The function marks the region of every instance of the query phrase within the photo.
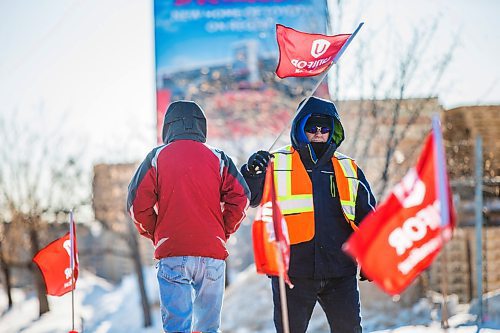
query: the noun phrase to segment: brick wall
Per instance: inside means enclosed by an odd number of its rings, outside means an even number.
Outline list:
[[[94,166],[93,189],[93,199],[92,203],[96,220],[102,223],[107,230],[102,233],[99,239],[99,243],[100,248],[105,248],[112,249],[113,252],[105,251],[99,259],[94,262],[97,274],[114,281],[118,281],[125,275],[133,272],[133,264],[131,259],[126,256],[130,249],[128,242],[125,237],[131,230],[130,228],[133,223],[126,212],[126,201],[129,183],[137,167],[137,164],[98,164]],[[143,237],[139,237],[140,251],[143,264],[153,265],[153,247],[150,241]],[[135,227],[132,227],[132,232],[136,232]]]
[[[443,272],[447,272],[445,280],[447,283],[447,290],[448,294],[458,294],[460,302],[467,302],[477,296],[476,242],[475,229],[470,227],[456,228],[453,238],[446,246],[432,265],[429,270],[429,289],[441,292],[442,286]],[[483,292],[491,291],[500,289],[500,249],[497,244],[500,244],[500,227],[483,227]]]

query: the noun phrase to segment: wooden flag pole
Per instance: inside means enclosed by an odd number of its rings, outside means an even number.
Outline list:
[[[284,275],[283,258],[281,248],[281,243],[277,242],[277,248],[278,246],[277,252],[279,256],[278,260],[279,272],[279,284],[280,296],[281,310],[283,329],[283,333],[290,333],[289,328],[288,309],[287,304],[286,289]]]
[[[272,220],[275,240],[274,244],[275,248],[275,253],[277,253],[279,280],[279,290],[281,307],[282,323],[284,333],[289,333],[289,326],[288,311],[285,282],[285,274],[288,269],[284,263],[283,249],[287,246],[282,242],[288,243],[282,238],[283,236],[282,230],[278,231],[277,225],[282,223],[282,215],[279,216],[279,222],[276,212],[279,208],[277,201],[275,189],[275,181],[273,175],[273,166],[271,163],[271,166],[268,170],[267,176],[270,176],[270,190],[273,214],[272,215]]]

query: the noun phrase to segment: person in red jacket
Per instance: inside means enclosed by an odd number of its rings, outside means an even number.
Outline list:
[[[155,258],[159,259],[157,275],[159,285],[162,321],[164,332],[219,332],[225,274],[225,259],[228,255],[226,243],[231,234],[235,233],[246,215],[250,194],[247,184],[229,156],[222,151],[206,145],[206,118],[200,106],[191,101],[177,101],[170,104],[165,115],[162,136],[164,144],[152,150],[139,167],[132,179],[128,190],[127,209],[132,218],[139,233],[153,242],[155,250]]]

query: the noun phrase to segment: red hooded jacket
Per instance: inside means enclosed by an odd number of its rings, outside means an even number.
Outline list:
[[[222,151],[205,144],[206,136],[206,119],[201,108],[195,102],[179,101],[171,104],[166,112],[163,130],[163,140],[165,144],[152,150],[137,170],[129,186],[127,209],[133,219],[140,234],[152,240],[155,247],[155,255],[157,259],[174,256],[201,256],[224,260],[228,255],[226,244],[228,237],[237,230],[244,217],[249,204],[250,192],[244,179],[230,158]]]

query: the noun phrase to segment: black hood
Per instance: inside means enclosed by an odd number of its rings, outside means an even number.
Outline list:
[[[293,121],[290,134],[292,145],[295,149],[299,150],[304,147],[310,145],[310,142],[308,141],[304,131],[305,124],[312,114],[318,114],[331,117],[333,122],[332,126],[333,130],[332,135],[328,141],[328,145],[336,145],[335,149],[341,144],[344,139],[344,130],[340,120],[340,117],[333,102],[313,96],[306,101],[307,102],[295,117]],[[299,107],[307,100],[304,100],[299,105]]]
[[[191,140],[198,141],[203,143],[206,142],[206,135],[207,131],[206,118],[204,113],[200,106],[194,102],[190,101],[176,101],[169,105],[165,114],[163,126],[162,137],[164,143],[167,144],[173,141],[180,140]]]

